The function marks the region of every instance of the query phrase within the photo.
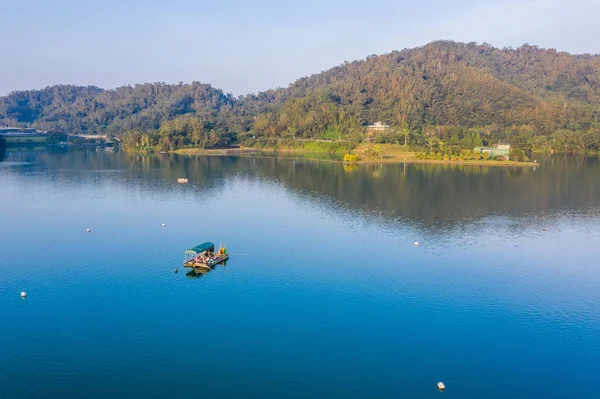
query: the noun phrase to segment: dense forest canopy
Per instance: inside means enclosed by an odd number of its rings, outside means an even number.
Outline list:
[[[206,84],[199,83],[171,85],[158,83],[104,90],[96,87],[54,86],[39,90],[14,92],[0,99],[0,125],[33,127],[56,132],[121,135],[127,145],[168,148],[192,145],[213,146],[226,145],[237,141],[250,142],[254,138],[267,142],[297,138],[343,139],[358,142],[364,138],[366,125],[380,120],[392,126],[392,132],[376,139],[382,142],[395,141],[423,147],[435,140],[460,143],[465,148],[482,138],[484,145],[502,140],[527,150],[532,147],[561,151],[598,151],[600,147],[600,56],[571,54],[525,45],[516,49],[500,49],[484,44],[439,41],[417,48],[370,56],[361,61],[347,62],[324,72],[300,79],[289,86],[236,98]]]

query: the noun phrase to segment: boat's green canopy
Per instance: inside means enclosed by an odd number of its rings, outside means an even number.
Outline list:
[[[206,242],[189,249],[185,251],[185,254],[196,254],[204,252],[208,250],[214,251],[214,244],[210,242]]]

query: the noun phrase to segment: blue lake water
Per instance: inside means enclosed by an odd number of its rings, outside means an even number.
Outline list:
[[[418,165],[378,165],[347,167],[333,163],[289,159],[216,157],[136,156],[94,150],[62,152],[6,152],[0,165],[0,397],[5,398],[264,398],[597,398],[600,369],[600,164],[597,158],[554,157],[540,160],[540,167],[519,169]],[[228,245],[231,261],[203,275],[182,268],[184,250],[207,240]],[[177,185],[177,177],[189,177],[189,185]],[[437,381],[447,384],[445,392],[437,392]]]

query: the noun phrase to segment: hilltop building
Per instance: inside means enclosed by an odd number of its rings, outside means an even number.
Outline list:
[[[371,130],[374,131],[385,131],[390,129],[390,126],[386,125],[385,125],[380,121],[378,121],[373,124],[374,125],[369,125],[366,127],[368,132],[369,131]]]
[[[386,125],[380,121],[378,121],[371,125],[366,126],[366,132],[367,140],[372,141],[373,141],[374,138],[376,133],[385,133],[389,131],[390,130],[390,126]]]

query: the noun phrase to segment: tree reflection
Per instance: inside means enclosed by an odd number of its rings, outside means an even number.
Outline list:
[[[375,212],[391,220],[404,219],[423,227],[442,224],[454,225],[465,219],[482,219],[490,215],[525,216],[548,216],[566,211],[597,212],[600,207],[600,161],[593,157],[557,156],[540,159],[540,168],[515,168],[426,164],[370,165],[343,165],[338,163],[279,158],[265,158],[208,156],[148,155],[112,153],[101,150],[72,150],[67,154],[55,151],[6,153],[7,160],[34,161],[47,169],[68,170],[116,171],[111,176],[115,181],[149,190],[171,190],[176,187],[178,177],[187,177],[191,183],[185,188],[203,194],[222,190],[227,179],[238,178],[278,182],[296,195],[306,200],[325,203],[332,200],[337,204],[329,208],[334,212]],[[54,174],[56,179],[63,174]]]

